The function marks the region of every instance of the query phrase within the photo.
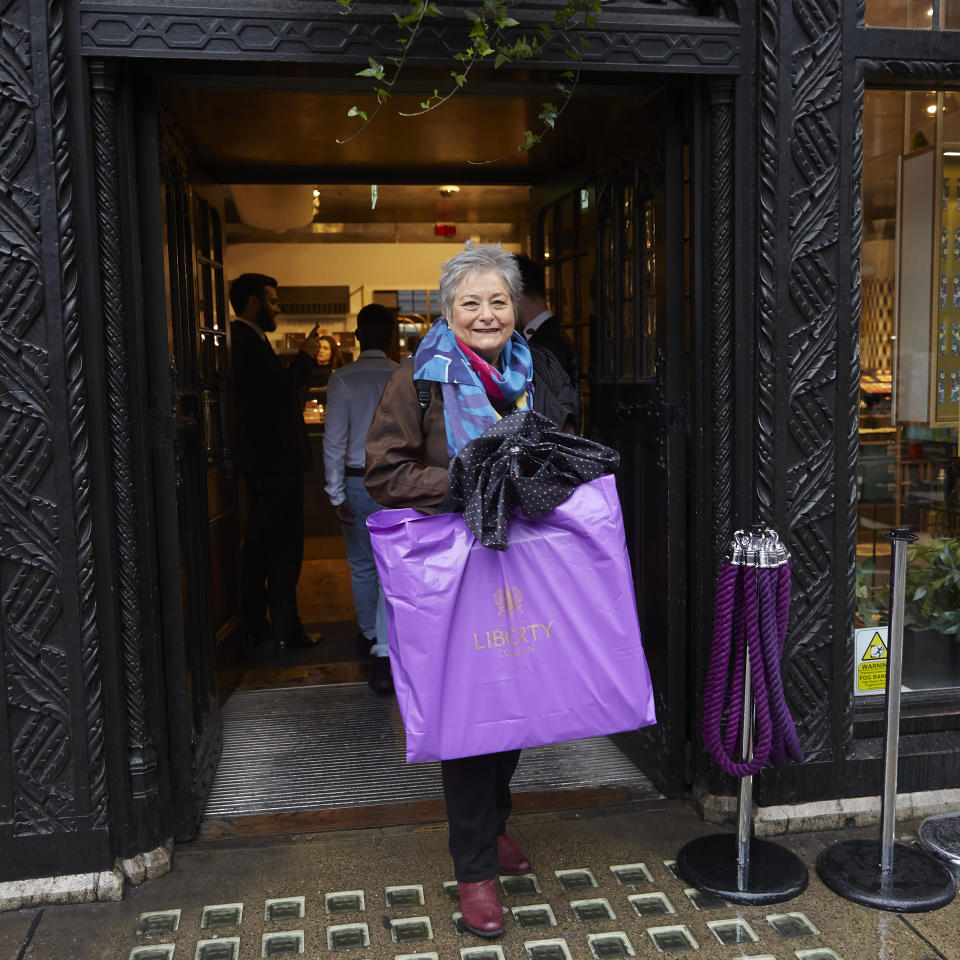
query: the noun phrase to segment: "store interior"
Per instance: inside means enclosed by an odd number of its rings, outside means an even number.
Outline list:
[[[951,92],[867,90],[864,108],[862,299],[860,354],[857,580],[857,631],[887,625],[890,578],[890,542],[882,534],[892,526],[910,526],[919,537],[908,553],[905,612],[904,681],[910,691],[960,686],[960,452],[958,448],[960,405],[960,95]]]
[[[564,122],[534,151],[518,151],[528,129],[538,129],[543,100],[558,96],[551,75],[530,74],[520,86],[478,74],[467,93],[420,117],[403,117],[421,98],[420,88],[443,81],[423,70],[374,118],[368,125],[348,116],[352,104],[369,101],[369,86],[350,77],[302,75],[292,67],[288,77],[256,78],[236,66],[210,76],[183,78],[171,71],[160,83],[161,109],[190,151],[195,219],[203,220],[199,235],[211,241],[201,252],[216,268],[204,280],[199,315],[201,349],[216,354],[205,364],[214,383],[225,362],[226,303],[215,290],[246,271],[276,276],[282,312],[271,340],[280,357],[292,357],[314,324],[346,363],[359,353],[354,333],[357,312],[374,301],[396,310],[399,325],[394,359],[403,359],[439,313],[437,286],[442,264],[466,242],[499,243],[510,252],[532,251],[531,211],[576,187],[594,144],[651,96],[642,85],[623,90],[612,77],[582,85],[565,109]],[[326,383],[334,366],[326,363],[317,369],[303,400],[315,467],[306,477],[304,563],[298,592],[301,618],[309,630],[323,632],[324,640],[314,649],[275,651],[263,645],[246,651],[242,671],[232,670],[217,683],[223,701],[236,689],[364,681],[369,670],[368,647],[358,644],[344,540],[324,487],[322,450]],[[553,304],[574,320],[583,310],[562,302]],[[555,285],[562,300],[573,286],[558,274]],[[573,338],[585,344],[584,331]]]

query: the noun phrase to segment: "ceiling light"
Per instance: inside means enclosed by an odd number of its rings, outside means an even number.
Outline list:
[[[937,108],[935,104],[931,104],[926,107],[926,112],[929,114],[934,114],[937,112]]]
[[[461,188],[457,185],[444,185],[439,188],[440,194],[444,197],[449,197],[460,192]]]

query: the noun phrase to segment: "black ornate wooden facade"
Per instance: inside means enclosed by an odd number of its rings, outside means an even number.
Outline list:
[[[371,0],[345,16],[334,2],[243,0],[220,9],[158,0],[0,0],[0,677],[0,844],[6,852],[0,879],[101,869],[171,836],[161,628],[150,527],[154,489],[143,467],[152,429],[142,385],[131,375],[143,346],[128,245],[140,235],[126,219],[129,190],[120,143],[131,120],[123,66],[130,61],[361,62],[396,43],[391,4]],[[704,411],[703,431],[691,430],[698,516],[688,543],[694,598],[692,649],[705,650],[714,568],[734,528],[755,519],[769,522],[786,538],[794,558],[794,599],[785,665],[786,688],[808,762],[760,776],[761,803],[876,793],[877,759],[854,745],[850,633],[855,555],[862,103],[866,85],[957,84],[960,69],[941,36],[864,28],[863,5],[830,0],[647,3],[617,0],[593,29],[582,69],[698,81],[704,93],[709,141],[696,272],[709,303],[697,361],[710,375],[700,379],[692,409]],[[901,790],[953,786],[960,782],[959,755],[948,746],[934,762],[907,754],[901,768]],[[459,42],[443,25],[430,27],[414,58],[421,66],[440,62]],[[700,755],[691,774],[717,791],[729,788]],[[521,5],[516,17],[536,22],[549,2]],[[545,61],[566,66],[560,34]]]

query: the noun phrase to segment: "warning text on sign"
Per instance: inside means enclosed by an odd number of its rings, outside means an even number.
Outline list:
[[[881,693],[885,690],[887,665],[887,626],[859,629],[855,631],[855,649],[856,653],[854,687],[854,695],[861,696]]]

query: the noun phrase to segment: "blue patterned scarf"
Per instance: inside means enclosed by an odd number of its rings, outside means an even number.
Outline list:
[[[442,387],[448,453],[452,457],[469,441],[479,436],[502,418],[494,408],[482,383],[445,320],[441,318],[434,323],[419,346],[414,359],[414,379],[440,382]],[[497,386],[504,399],[519,411],[531,408],[533,392],[531,352],[523,337],[515,332],[505,344],[500,358],[502,374]]]

